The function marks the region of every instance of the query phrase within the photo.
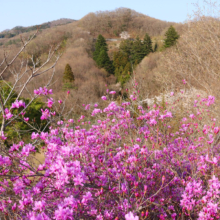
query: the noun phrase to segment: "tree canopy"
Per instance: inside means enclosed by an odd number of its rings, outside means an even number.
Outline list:
[[[164,47],[167,48],[173,46],[176,42],[179,37],[179,35],[173,26],[170,26],[170,27],[165,34],[166,37],[164,41]]]
[[[152,45],[152,41],[149,35],[146,33],[144,38],[143,43],[144,50],[146,53],[147,56],[149,53],[153,52]]]
[[[97,39],[95,46],[95,50],[93,54],[93,59],[97,62],[99,55],[101,51],[101,49],[107,51],[108,51],[108,48],[105,38],[100,34]]]
[[[114,72],[114,68],[110,59],[107,52],[108,52],[108,47],[105,38],[100,34],[98,37],[97,41],[95,45],[95,50],[93,54],[93,58],[98,66],[98,67],[103,68],[110,74],[113,74]]]
[[[68,64],[66,64],[65,69],[63,76],[63,81],[66,82],[73,82],[75,79],[71,66]]]

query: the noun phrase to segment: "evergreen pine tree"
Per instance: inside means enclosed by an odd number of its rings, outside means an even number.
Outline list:
[[[113,56],[113,64],[115,68],[116,69],[121,67],[119,66],[123,66],[123,69],[129,61],[129,59],[128,54],[125,53],[121,51],[117,51],[119,52],[115,52]]]
[[[73,82],[75,78],[74,77],[72,70],[69,64],[66,64],[65,70],[63,76],[63,82],[67,83],[72,82]]]
[[[97,64],[100,68],[104,68],[108,73],[113,74],[113,66],[111,61],[105,48],[103,47],[102,47],[99,55],[97,59]]]
[[[95,50],[93,54],[93,58],[96,62],[96,63],[100,68],[104,68],[108,73],[113,74],[114,72],[114,68],[112,62],[109,57],[107,51],[108,51],[108,47],[105,38],[100,34],[98,37],[95,47]]]
[[[131,59],[133,64],[136,63],[140,63],[141,61],[147,54],[144,47],[142,42],[141,41],[139,37],[137,37],[133,44],[131,54]]]
[[[147,55],[152,52],[153,52],[152,45],[152,41],[149,35],[146,33],[146,34],[143,41],[143,45],[145,52],[146,50],[146,55]]]
[[[132,70],[132,67],[130,62],[128,62],[125,67],[123,71],[124,74],[126,75],[130,75]]]
[[[101,51],[101,49],[104,49],[107,53],[108,49],[108,48],[105,38],[100,34],[97,39],[95,46],[95,50],[93,54],[93,58],[97,63],[97,60]]]
[[[113,64],[115,68],[115,75],[117,79],[117,82],[120,82],[122,86],[125,84],[130,77],[131,70],[132,70],[130,61],[129,60],[128,54],[125,53],[121,51],[119,51],[114,53],[113,62]]]
[[[120,44],[120,48],[119,46],[120,51],[124,52],[128,57],[131,56],[132,47],[133,45],[133,41],[128,39],[125,39],[127,40],[123,40]]]
[[[170,27],[165,34],[166,38],[164,42],[164,47],[167,48],[173,46],[176,42],[179,37],[179,36],[174,27],[172,26],[170,26]]]
[[[121,77],[120,81],[122,86],[128,81],[131,75],[132,67],[131,68],[131,64],[132,63],[128,62],[125,67],[121,75]]]

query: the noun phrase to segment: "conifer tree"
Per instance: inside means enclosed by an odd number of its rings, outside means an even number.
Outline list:
[[[100,67],[105,69],[108,73],[113,74],[113,72],[114,72],[112,63],[105,48],[103,47],[102,47],[99,55],[97,59],[97,65]]]
[[[146,33],[146,34],[143,41],[143,45],[145,52],[146,50],[146,55],[145,56],[152,52],[153,52],[152,45],[152,41],[149,35]]]
[[[123,40],[120,44],[120,48],[119,46],[120,51],[125,52],[123,53],[127,54],[128,57],[131,56],[132,47],[133,45],[133,41],[128,39],[125,39],[127,40]]]
[[[112,63],[109,57],[107,51],[108,51],[108,47],[105,38],[100,34],[98,37],[95,47],[95,50],[93,54],[93,58],[98,66],[98,67],[103,68],[109,73],[112,74],[114,73],[114,68]]]
[[[73,72],[70,65],[68,64],[66,64],[65,70],[63,76],[63,82],[67,83],[72,82],[73,82],[75,78],[74,77]]]
[[[137,37],[133,44],[131,54],[131,59],[133,64],[136,63],[140,63],[141,61],[147,54],[144,47],[142,42],[141,41],[139,37]]]
[[[130,76],[132,69],[131,64],[129,60],[128,54],[125,53],[121,51],[119,51],[114,53],[113,64],[115,68],[115,75],[117,79],[117,81],[121,83],[122,87],[130,77]]]
[[[128,54],[125,53],[121,51],[117,51],[119,52],[114,52],[113,59],[113,64],[115,68],[116,69],[120,67],[121,66],[123,66],[123,69],[129,61],[129,59]]]
[[[173,46],[176,42],[179,37],[179,36],[174,27],[173,28],[172,24],[165,34],[166,38],[164,42],[164,48],[167,48]]]
[[[107,53],[108,49],[108,48],[105,38],[100,34],[97,39],[95,46],[95,50],[93,54],[93,58],[97,63],[97,60],[101,51],[101,49],[105,50]]]

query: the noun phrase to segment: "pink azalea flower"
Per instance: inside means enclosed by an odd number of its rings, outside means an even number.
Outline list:
[[[107,97],[105,96],[100,97],[103,99],[101,100],[107,100]]]
[[[139,217],[137,216],[133,216],[135,215],[131,212],[129,212],[129,213],[125,215],[125,219],[128,220],[139,220]]]
[[[89,110],[90,108],[90,104],[89,104],[85,106],[85,110]]]
[[[39,89],[34,90],[34,94],[37,95],[46,95],[53,94],[52,89],[48,90],[45,86],[44,88],[40,87]]]
[[[13,115],[6,107],[5,112],[6,113],[5,116],[7,120],[13,117]]]
[[[39,137],[39,134],[34,132],[33,132],[31,136],[31,139],[35,139]]]
[[[116,94],[116,91],[112,91],[108,94],[112,94],[112,95]]]
[[[27,117],[25,118],[24,116],[24,121],[28,122],[29,120],[29,118]]]
[[[5,136],[3,131],[1,132],[0,133],[0,139],[5,140],[8,138],[6,137]]]
[[[50,98],[49,100],[48,98],[47,105],[50,109],[51,108],[53,104],[54,103],[53,98]]]
[[[12,108],[17,108],[17,109],[21,107],[25,108],[26,105],[25,104],[23,101],[24,100],[18,100],[20,101],[17,100],[13,103],[12,104],[11,108],[14,109]]]
[[[70,123],[74,123],[74,120],[73,119],[69,119],[68,122]]]
[[[214,129],[214,133],[217,134],[219,133],[219,127],[215,127]]]
[[[43,201],[35,201],[35,204],[33,209],[36,210],[42,211],[45,205],[45,202]]]
[[[49,118],[50,117],[50,113],[48,109],[42,110],[44,109],[41,109],[42,115],[40,119],[43,120],[45,120]]]

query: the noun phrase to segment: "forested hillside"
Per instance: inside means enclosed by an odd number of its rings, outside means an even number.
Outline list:
[[[39,28],[38,34],[30,43],[22,54],[23,58],[29,58],[29,66],[33,66],[33,62],[39,61],[38,66],[44,62],[51,47],[55,47],[56,45],[60,45],[58,50],[62,54],[56,66],[56,72],[53,78],[52,86],[55,96],[61,97],[65,95],[67,88],[71,91],[71,100],[67,106],[77,106],[83,103],[93,102],[94,103],[98,101],[105,91],[107,86],[119,92],[132,75],[132,68],[138,64],[142,59],[157,46],[156,50],[159,51],[163,45],[162,40],[166,31],[171,24],[175,24],[148,17],[132,10],[124,8],[120,8],[113,11],[105,12],[90,13],[80,20],[74,21],[66,19],[62,19],[36,26],[26,28],[22,27],[17,27],[7,32],[0,33],[4,36],[0,39],[0,56],[3,60],[3,50],[10,51],[10,54],[14,54],[23,44],[22,39],[26,39],[34,33],[36,28]],[[93,54],[95,50],[96,40],[101,33],[105,37],[116,38],[119,40],[115,42],[107,42],[107,55],[110,59],[111,69],[111,75],[102,64],[98,65],[93,58]],[[147,33],[152,38],[153,36],[152,50],[148,52],[143,51],[142,41]],[[74,77],[74,82],[68,83],[63,81],[63,76],[65,68],[67,64],[71,67]],[[47,79],[46,75],[39,77],[37,81],[31,80],[30,88],[37,88]],[[123,55],[127,61],[120,63],[117,57],[121,52],[125,53],[127,42],[131,47],[129,52]],[[129,33],[131,40],[121,41],[119,34],[124,31]],[[13,81],[13,75],[8,72],[4,74],[4,79],[8,81]],[[133,53],[131,61],[130,58],[130,53]],[[134,58],[140,53],[139,58]],[[17,67],[18,69],[19,63],[16,63]],[[23,92],[24,96],[28,95]]]

